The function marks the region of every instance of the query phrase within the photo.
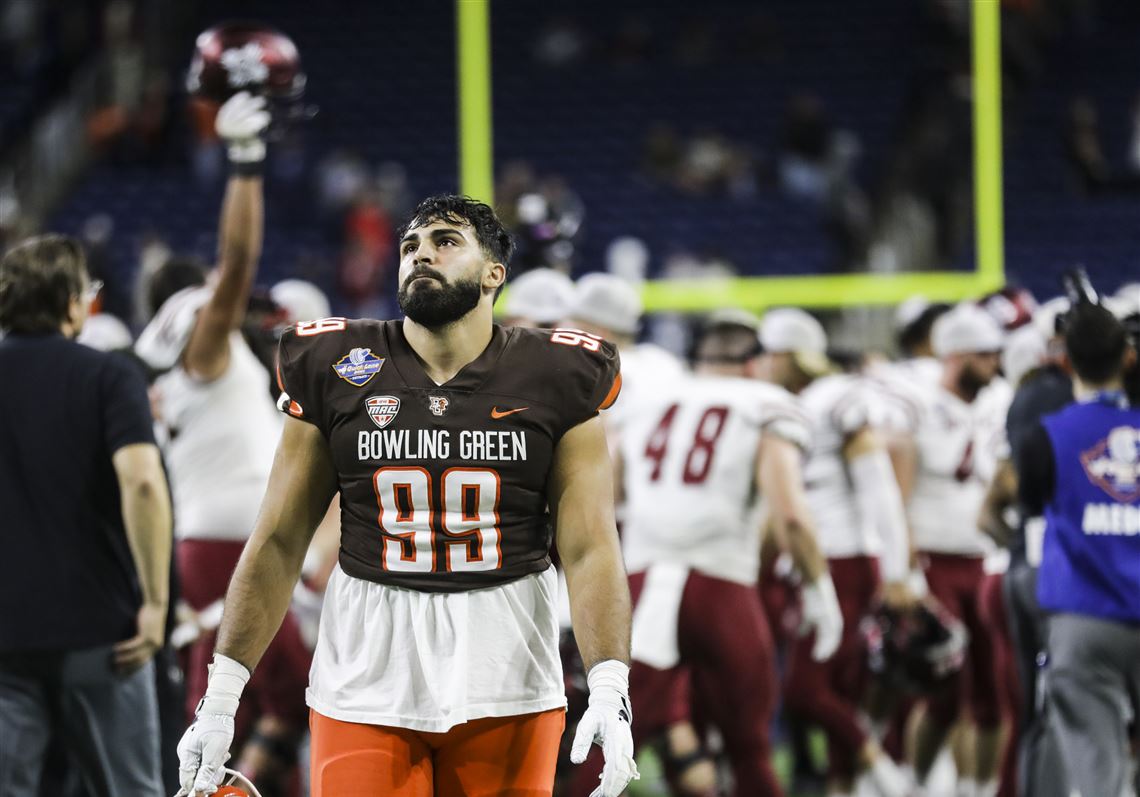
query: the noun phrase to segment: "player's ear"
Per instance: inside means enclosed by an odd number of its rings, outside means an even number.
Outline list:
[[[1136,348],[1130,345],[1126,347],[1123,358],[1123,370],[1128,371],[1135,367],[1138,357],[1138,353]]]
[[[507,269],[505,265],[497,262],[490,262],[484,272],[482,286],[485,290],[496,291],[505,283],[507,275]]]

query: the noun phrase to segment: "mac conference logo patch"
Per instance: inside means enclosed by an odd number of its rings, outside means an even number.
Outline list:
[[[399,398],[392,396],[373,396],[366,399],[365,404],[370,419],[382,430],[393,421],[399,412],[401,402]]]
[[[361,387],[380,371],[385,361],[372,353],[370,348],[354,348],[331,366],[338,376],[356,387]]]

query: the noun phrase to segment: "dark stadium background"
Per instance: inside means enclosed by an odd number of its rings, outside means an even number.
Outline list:
[[[548,230],[525,226],[523,268],[553,256],[579,273],[604,267],[606,247],[617,236],[636,235],[650,248],[650,276],[727,268],[742,275],[819,273],[867,268],[973,268],[968,13],[966,1],[881,0],[873,4],[783,0],[747,3],[583,2],[548,7],[516,2],[496,3],[492,15],[495,156],[501,207],[523,190],[548,195],[556,222],[569,213],[570,245],[549,253]],[[222,167],[198,152],[183,84],[195,34],[221,19],[246,18],[270,22],[296,39],[309,79],[306,97],[320,112],[272,153],[264,282],[287,276],[306,276],[336,295],[353,234],[345,232],[343,208],[319,208],[319,185],[335,154],[354,158],[371,183],[380,168],[399,196],[384,195],[386,224],[415,196],[456,188],[455,14],[452,3],[292,2],[189,3],[10,0],[8,7],[31,7],[34,46],[8,46],[7,79],[0,93],[0,134],[14,180],[6,180],[4,227],[44,226],[92,237],[109,283],[108,308],[128,316],[127,296],[144,241],[162,238],[173,250],[211,257]],[[1106,289],[1129,279],[1140,243],[1140,170],[1129,158],[1136,135],[1139,8],[1134,3],[1003,2],[1007,275],[1042,298],[1055,294],[1060,271],[1080,261]],[[805,198],[782,186],[781,173],[789,148],[812,152],[833,146],[859,152],[825,200]],[[385,274],[394,259],[382,241],[367,266]],[[113,35],[107,9],[131,12],[124,36]],[[790,107],[814,101],[821,114],[790,122]],[[1097,119],[1074,124],[1073,105],[1083,98]],[[902,238],[901,256],[884,260],[881,242]],[[42,121],[63,102],[69,112]]]

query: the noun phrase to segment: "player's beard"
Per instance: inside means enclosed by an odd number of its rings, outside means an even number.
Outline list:
[[[970,365],[968,365],[962,369],[958,380],[959,388],[962,394],[972,398],[977,396],[990,382],[991,378],[988,374],[984,374],[978,369]]]
[[[428,328],[437,328],[456,322],[465,316],[477,306],[482,294],[480,282],[473,279],[460,279],[448,284],[438,273],[427,268],[412,273],[397,292],[398,304],[403,313],[415,323]],[[435,278],[438,284],[434,287],[420,286],[414,291],[410,290],[411,281],[421,276],[430,276]]]

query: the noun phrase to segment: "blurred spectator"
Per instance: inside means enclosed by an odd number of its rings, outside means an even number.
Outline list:
[[[338,218],[364,189],[368,180],[367,166],[361,157],[354,152],[346,150],[334,150],[318,163],[316,173],[316,182],[318,209],[322,219],[328,220]]]
[[[377,167],[375,184],[378,202],[391,219],[403,218],[410,214],[413,207],[413,200],[408,184],[407,171],[403,164],[395,161],[384,161]]]
[[[820,100],[812,95],[800,94],[793,97],[788,105],[783,122],[780,165],[781,184],[786,192],[798,197],[821,201],[826,197],[831,169],[834,129]]]
[[[503,224],[509,228],[514,228],[518,223],[518,202],[523,195],[535,191],[537,180],[533,168],[529,162],[522,160],[513,160],[505,163],[500,173],[495,192],[497,212]]]
[[[1069,104],[1065,137],[1066,152],[1078,180],[1080,192],[1086,195],[1140,190],[1140,102],[1133,112],[1133,125],[1132,148],[1130,154],[1130,170],[1118,169],[1113,166],[1103,150],[1099,121],[1099,113],[1093,101],[1087,96],[1077,96]]]
[[[104,49],[99,69],[100,83],[98,108],[88,120],[88,130],[92,143],[97,149],[106,147],[131,133],[129,145],[121,148],[115,153],[124,159],[135,160],[141,155],[154,155],[154,145],[160,142],[167,114],[167,79],[161,72],[147,73],[143,47],[136,32],[135,8],[129,0],[111,0],[103,10],[103,33]]]
[[[656,181],[664,183],[672,183],[679,170],[682,157],[682,142],[675,128],[665,122],[657,122],[651,126],[644,140],[641,167],[643,172]]]
[[[552,175],[537,179],[531,166],[523,161],[515,161],[507,165],[500,180],[496,195],[500,218],[515,236],[517,248],[511,269],[516,273],[522,273],[537,267],[547,267],[569,273],[576,250],[576,241],[585,217],[585,204],[560,175]]]
[[[671,125],[659,122],[651,127],[644,140],[641,164],[642,171],[653,180],[668,184],[685,193],[694,195],[725,194],[739,199],[754,195],[758,188],[756,157],[746,146],[730,139],[717,130],[702,130],[687,140],[683,139]]]
[[[193,143],[192,162],[195,179],[200,186],[208,186],[220,181],[224,173],[224,159],[214,125],[217,108],[215,103],[196,96],[191,96],[189,100],[189,113],[193,130]]]
[[[1079,179],[1082,192],[1093,193],[1105,184],[1109,178],[1109,166],[1101,145],[1098,113],[1094,104],[1088,97],[1082,96],[1073,99],[1069,106],[1065,139],[1067,153]]]
[[[158,308],[151,306],[148,296],[148,289],[153,277],[171,260],[173,252],[164,239],[153,233],[144,237],[140,246],[138,264],[132,289],[132,322],[138,327],[144,326],[154,315]]]
[[[560,15],[550,20],[535,36],[534,51],[535,60],[548,67],[563,67],[579,63],[587,53],[588,47],[585,33],[576,19],[567,15]]]
[[[662,268],[662,277],[668,279],[720,279],[729,278],[736,275],[736,269],[732,264],[722,258],[714,257],[703,257],[683,250],[672,253],[665,258]]]
[[[686,192],[696,194],[703,194],[722,189],[724,185],[724,177],[731,154],[730,146],[724,136],[714,131],[703,131],[692,138],[685,147],[677,179],[677,185]]]
[[[108,213],[96,213],[87,218],[83,223],[80,234],[87,256],[88,271],[92,278],[102,281],[104,287],[100,295],[100,311],[124,318],[130,317],[131,305],[131,286],[119,279],[114,267],[111,251],[111,244],[115,227],[113,218]]]
[[[816,204],[823,210],[825,227],[839,246],[843,262],[848,265],[863,261],[870,234],[870,214],[866,198],[854,179],[854,165],[861,152],[860,142],[853,133],[836,128],[819,98],[806,92],[792,96],[784,117],[779,166],[780,183],[787,194]]]
[[[632,284],[639,284],[647,278],[650,255],[647,245],[639,238],[631,236],[625,236],[614,239],[608,246],[606,252],[606,271],[627,281]]]
[[[41,33],[41,25],[43,6],[35,0],[7,0],[0,11],[0,38],[3,42],[4,64],[20,76],[29,77],[46,58],[45,48],[46,40]]]
[[[394,260],[394,230],[390,219],[381,205],[375,192],[366,189],[359,194],[345,218],[345,248],[340,271],[340,283],[343,295],[355,316],[386,317],[387,307],[385,303],[384,288],[390,281],[386,278]]]

